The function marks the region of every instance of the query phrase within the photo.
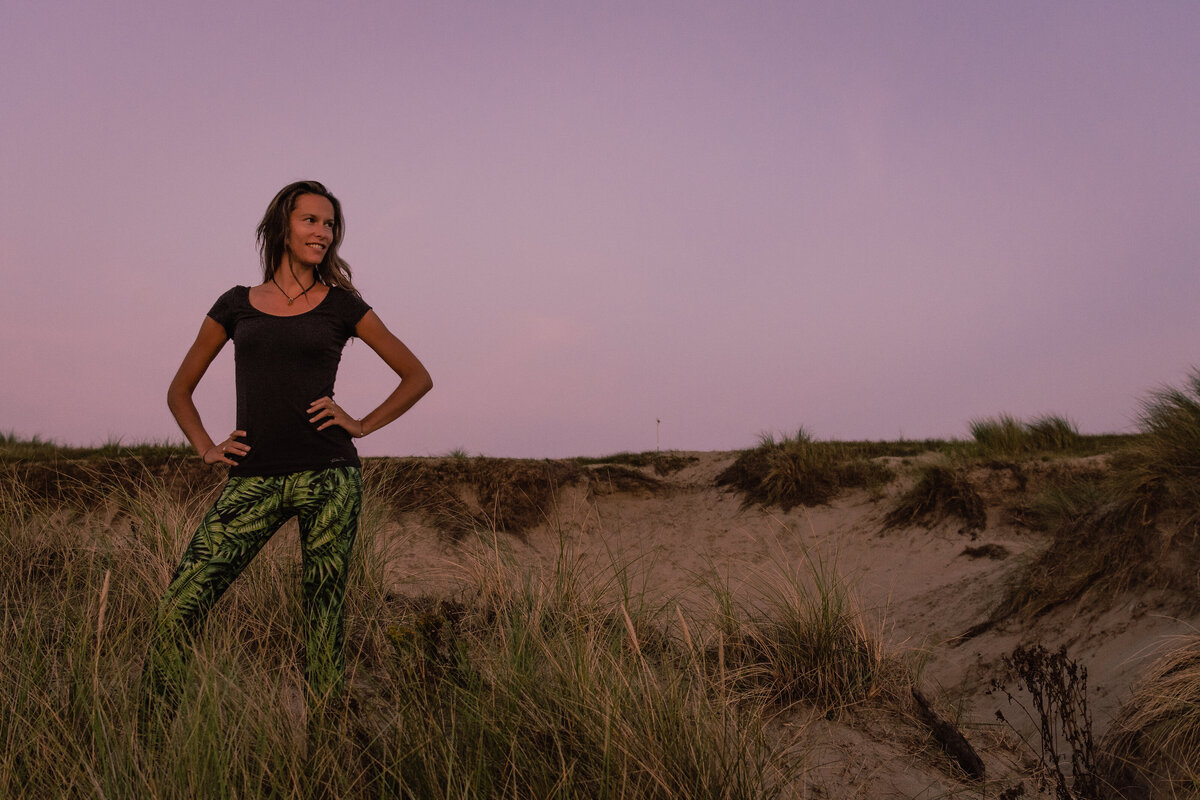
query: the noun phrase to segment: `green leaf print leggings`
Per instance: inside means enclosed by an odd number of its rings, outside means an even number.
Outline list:
[[[197,529],[159,605],[144,670],[145,712],[160,711],[172,716],[179,700],[192,642],[213,605],[283,523],[294,515],[298,518],[302,558],[302,588],[305,623],[305,674],[310,705],[340,690],[345,667],[343,611],[349,560],[357,530],[362,501],[362,477],[358,467],[340,467],[268,477],[231,477]]]

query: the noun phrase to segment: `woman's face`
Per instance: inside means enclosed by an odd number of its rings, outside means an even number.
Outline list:
[[[329,247],[333,243],[334,237],[335,215],[332,203],[325,197],[313,194],[303,194],[298,197],[289,218],[290,228],[286,246],[295,261],[314,267],[322,262]]]

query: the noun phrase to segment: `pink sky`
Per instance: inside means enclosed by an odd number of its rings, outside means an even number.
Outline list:
[[[366,300],[429,367],[437,386],[406,418],[360,442],[364,455],[440,454],[456,448],[495,456],[554,457],[655,449],[728,449],[752,446],[760,432],[807,429],[821,439],[965,437],[972,417],[1064,413],[1086,432],[1130,431],[1147,391],[1182,380],[1200,359],[1197,347],[1200,231],[1200,4],[1193,2],[601,2],[422,3],[350,2],[6,2],[0,12],[0,216],[5,225],[0,322],[0,431],[73,443],[181,439],[164,403],[166,386],[213,300],[229,286],[259,281],[252,232],[272,194],[292,179],[318,178],[343,200],[349,230],[343,250]],[[391,373],[359,342],[344,358],[338,399],[360,416],[390,391]],[[226,348],[196,395],[212,434],[233,427],[232,351]]]

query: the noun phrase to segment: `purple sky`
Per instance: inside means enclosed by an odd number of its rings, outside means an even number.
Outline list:
[[[1182,380],[1199,360],[1200,218],[1200,2],[509,2],[6,2],[0,8],[0,216],[5,228],[0,306],[0,431],[76,444],[181,438],[165,405],[165,388],[213,300],[229,286],[259,281],[253,230],[272,194],[292,179],[318,178],[342,199],[349,229],[343,250],[366,300],[428,366],[437,386],[406,418],[359,443],[365,455],[440,454],[455,448],[497,456],[554,457],[655,449],[728,449],[752,446],[760,432],[807,429],[819,438],[963,437],[977,416],[1067,414],[1084,432],[1130,431],[1147,391]],[[361,342],[352,344],[343,362],[338,397],[353,414],[363,415],[389,392],[393,376]],[[233,426],[232,347],[221,354],[196,395],[203,417],[217,438]]]

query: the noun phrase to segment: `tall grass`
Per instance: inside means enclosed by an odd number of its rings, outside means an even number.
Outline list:
[[[568,556],[547,577],[528,574],[510,560],[495,554],[472,565],[468,602],[415,609],[410,621],[393,630],[392,691],[401,716],[391,735],[408,738],[414,729],[426,731],[428,742],[408,742],[398,749],[409,754],[402,773],[414,796],[529,797],[754,797],[779,789],[797,764],[765,739],[763,707],[749,706],[731,684],[707,680],[703,650],[694,639],[667,635],[656,621],[661,609],[632,604],[617,582],[602,580]]]
[[[181,501],[177,489],[142,473],[134,486],[108,473],[120,465],[110,462],[91,484],[80,482],[74,504],[48,502],[7,481],[0,485],[0,619],[0,796],[73,797],[307,797],[299,607],[299,560],[293,524],[281,531],[222,600],[196,650],[181,713],[171,728],[160,731],[161,750],[146,750],[136,728],[141,665],[156,603],[216,484]],[[348,637],[359,664],[384,651],[386,641],[379,622],[384,541],[378,519],[363,520],[347,610]]]
[[[1130,458],[1121,464],[1120,488],[1125,496],[1140,498],[1147,514],[1153,514],[1167,506],[1179,509],[1192,509],[1200,514],[1200,369],[1192,373],[1182,387],[1163,387],[1153,393],[1143,402],[1138,424],[1142,434],[1140,443],[1132,449]],[[1195,524],[1194,514],[1188,521]]]
[[[969,430],[980,454],[992,457],[1009,457],[1045,451],[1073,451],[1084,441],[1075,424],[1067,418],[1056,415],[1043,415],[1025,423],[1008,414],[1002,414],[994,418],[973,419],[969,424]]]
[[[767,730],[772,716],[795,702],[830,710],[889,699],[908,680],[901,664],[884,650],[831,569],[794,570],[764,581],[755,600],[713,599],[724,611],[710,618],[646,599],[626,563],[599,572],[563,551],[554,570],[533,573],[507,554],[500,538],[465,540],[457,591],[442,597],[401,597],[390,582],[388,561],[398,545],[389,510],[405,503],[400,478],[370,481],[347,603],[348,688],[340,701],[308,720],[303,697],[298,548],[291,525],[284,527],[219,603],[196,647],[179,713],[168,727],[138,731],[140,670],[156,602],[218,481],[189,496],[143,470],[119,479],[99,473],[74,485],[74,502],[39,497],[14,479],[0,483],[0,763],[0,796],[75,797],[335,797],[488,798],[492,797],[751,798],[785,795],[806,766],[794,739]]]
[[[894,702],[907,695],[912,683],[911,675],[900,659],[883,646],[882,631],[872,627],[847,584],[833,564],[808,551],[800,561],[779,563],[750,587],[750,595],[739,604],[730,597],[722,597],[727,622],[716,646],[725,652],[710,653],[710,661],[736,668],[738,684],[762,693],[770,703],[786,705],[803,703],[831,716],[844,709],[883,698]]]

